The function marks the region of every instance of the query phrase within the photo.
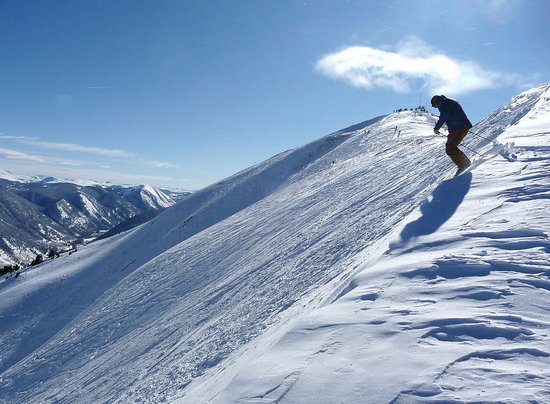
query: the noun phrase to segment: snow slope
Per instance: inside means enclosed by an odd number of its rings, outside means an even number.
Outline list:
[[[273,339],[258,342],[247,355],[237,359],[232,368],[220,370],[190,386],[182,402],[301,403],[550,402],[550,316],[549,312],[550,270],[549,212],[550,186],[550,93],[545,85],[513,99],[508,112],[512,113],[529,103],[528,113],[520,119],[505,120],[505,129],[497,140],[516,143],[513,155],[489,155],[472,173],[441,182],[422,206],[398,227],[386,253],[373,264],[360,264],[357,273],[333,301],[301,318],[292,328]],[[495,132],[496,122],[501,112],[473,128],[476,133]]]
[[[502,367],[481,374],[489,388],[497,381],[523,398],[514,386],[521,377],[534,395],[548,390],[547,316],[545,306],[548,290],[548,224],[543,213],[548,195],[548,89],[542,86],[520,96],[474,128],[474,132],[501,143],[516,141],[517,159],[499,145],[507,159],[492,154],[470,174],[446,181],[455,169],[443,152],[444,140],[432,135],[435,118],[425,113],[404,112],[374,119],[280,155],[194,194],[137,229],[79,250],[78,254],[25,271],[19,278],[0,281],[0,358],[0,402],[137,402],[181,401],[191,402],[368,402],[442,399],[476,392],[459,388],[467,369],[492,360]],[[467,146],[482,151],[494,147],[485,140],[469,135]]]

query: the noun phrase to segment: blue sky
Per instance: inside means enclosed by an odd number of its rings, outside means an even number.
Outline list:
[[[51,176],[198,189],[285,150],[297,147],[331,132],[402,107],[415,107],[421,98],[425,106],[435,91],[458,99],[473,122],[481,120],[521,90],[550,79],[550,29],[547,22],[550,11],[550,2],[544,0],[422,1],[267,0],[127,1],[1,0],[0,5],[0,168],[18,174]]]

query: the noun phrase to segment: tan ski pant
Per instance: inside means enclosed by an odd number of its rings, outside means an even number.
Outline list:
[[[463,128],[449,133],[447,139],[446,148],[446,152],[453,162],[459,168],[465,168],[470,164],[470,160],[468,158],[458,147],[468,132],[470,128]]]

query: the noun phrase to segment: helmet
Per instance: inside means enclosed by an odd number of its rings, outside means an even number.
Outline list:
[[[434,95],[431,100],[431,106],[435,108],[436,106],[440,100],[441,96],[439,95]]]

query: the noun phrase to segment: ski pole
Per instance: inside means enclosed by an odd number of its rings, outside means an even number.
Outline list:
[[[466,145],[462,143],[459,145],[462,146],[466,148],[479,156],[483,156],[483,155],[476,151]]]
[[[458,145],[466,148],[479,156],[481,156],[483,155],[474,150],[466,145],[462,143]],[[447,137],[447,135],[440,133],[438,134],[436,134],[436,136]]]
[[[489,142],[491,141],[491,140],[487,138],[482,136],[475,132],[470,130],[469,133],[473,134],[473,135],[483,139]]]

